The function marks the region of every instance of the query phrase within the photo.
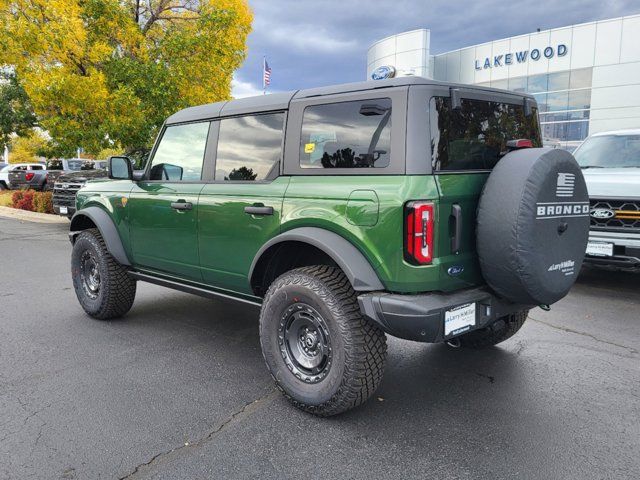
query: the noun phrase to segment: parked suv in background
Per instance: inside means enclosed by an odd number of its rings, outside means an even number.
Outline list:
[[[49,173],[49,177],[48,181],[52,189],[59,176],[64,175],[64,174],[82,171],[100,169],[106,169],[106,161],[100,161],[77,158],[72,159],[52,159],[47,162],[47,169]]]
[[[574,283],[584,257],[589,227],[588,195],[581,172],[570,152],[539,148],[542,142],[534,97],[473,86],[451,85],[415,76],[267,95],[189,108],[166,119],[145,171],[135,175],[126,156],[110,158],[109,179],[89,181],[77,194],[77,210],[70,225],[72,281],[80,304],[93,318],[109,319],[124,315],[133,305],[137,279],[209,297],[232,299],[261,307],[259,326],[263,357],[277,385],[298,408],[319,415],[334,415],[360,404],[372,395],[381,380],[386,362],[386,333],[405,339],[475,348],[493,346],[518,332],[532,306],[550,304],[563,297]]]
[[[640,268],[640,129],[597,133],[589,137],[575,152],[575,157],[583,170],[589,193],[591,205],[590,211],[591,225],[586,259],[588,263],[636,269]]]
[[[77,191],[90,179],[102,178],[107,177],[107,161],[85,161],[82,163],[79,171],[61,172],[56,172],[57,176],[53,189],[53,196],[52,200],[54,213],[71,218],[75,211],[75,200]]]

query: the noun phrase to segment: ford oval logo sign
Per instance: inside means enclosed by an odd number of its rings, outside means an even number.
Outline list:
[[[595,208],[597,209],[592,209],[590,213],[591,217],[595,218],[596,219],[609,219],[614,217],[615,216],[615,212],[614,211],[610,209],[600,208]]]
[[[381,80],[395,77],[396,69],[392,66],[382,66],[375,69],[371,75],[372,80]]]
[[[449,267],[447,271],[447,273],[451,276],[455,276],[460,275],[464,270],[464,266],[454,265],[450,267]]]

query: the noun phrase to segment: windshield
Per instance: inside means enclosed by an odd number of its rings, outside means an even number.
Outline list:
[[[640,168],[640,135],[603,135],[589,138],[575,151],[574,155],[579,164],[583,168]]]
[[[68,169],[73,171],[77,171],[81,170],[84,162],[81,160],[69,160],[68,163]]]

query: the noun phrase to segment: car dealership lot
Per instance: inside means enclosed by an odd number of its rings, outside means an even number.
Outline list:
[[[135,305],[125,319],[108,323],[89,319],[77,304],[69,273],[70,246],[64,224],[35,224],[0,218],[0,476],[6,478],[251,478],[640,478],[640,313],[640,275],[586,269],[570,295],[546,312],[535,310],[519,334],[499,347],[477,352],[389,339],[389,362],[382,386],[369,404],[341,416],[321,420],[294,409],[276,392],[264,366],[257,334],[257,310],[246,306],[209,300],[141,283]]]

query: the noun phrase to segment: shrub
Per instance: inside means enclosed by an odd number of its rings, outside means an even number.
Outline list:
[[[33,208],[35,212],[44,213],[54,213],[53,209],[52,200],[52,192],[35,192],[33,199]]]
[[[33,211],[33,203],[34,191],[30,190],[19,190],[14,192],[12,196],[12,206],[15,208],[24,210]]]
[[[31,190],[18,190],[12,193],[11,205],[13,208],[44,213],[53,213],[52,198],[52,192],[38,192]]]

